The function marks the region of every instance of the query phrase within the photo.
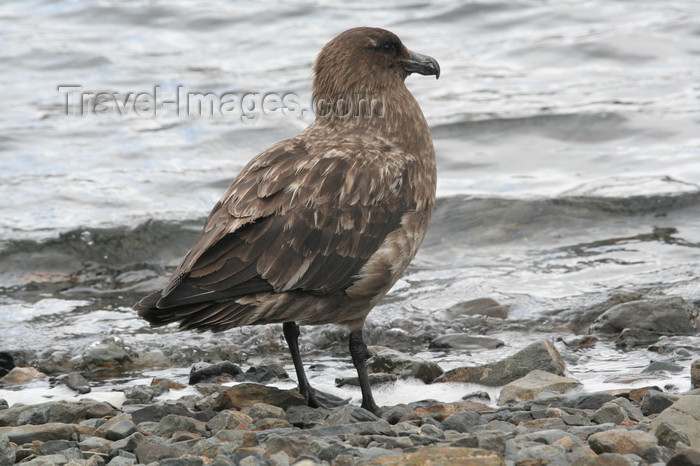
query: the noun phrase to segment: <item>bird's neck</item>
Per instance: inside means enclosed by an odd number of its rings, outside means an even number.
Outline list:
[[[353,132],[361,131],[370,136],[374,135],[393,142],[397,145],[411,147],[420,151],[432,151],[432,143],[428,126],[418,103],[402,82],[397,86],[382,90],[365,92],[359,91],[333,95],[318,93],[314,96],[314,109],[316,113],[315,125],[324,126],[336,132],[349,131]]]

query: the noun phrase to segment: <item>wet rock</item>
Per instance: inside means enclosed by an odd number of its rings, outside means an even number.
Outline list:
[[[431,349],[464,349],[468,350],[493,349],[504,346],[504,342],[500,339],[479,336],[475,336],[465,333],[454,333],[441,336],[431,341],[429,347]]]
[[[502,388],[497,404],[502,405],[511,402],[520,402],[533,400],[536,394],[546,391],[560,393],[579,387],[581,383],[573,378],[563,377],[547,372],[540,370],[533,370],[529,374],[506,385]]]
[[[36,440],[43,442],[51,440],[71,439],[76,432],[72,425],[60,423],[49,423],[40,425],[26,425],[11,427],[0,427],[0,435],[6,435],[9,441],[18,444],[29,443]]]
[[[462,433],[471,432],[475,426],[485,423],[477,413],[469,411],[459,411],[451,414],[441,422],[444,430],[453,430]]]
[[[107,338],[95,344],[90,345],[83,350],[78,365],[80,369],[92,374],[98,375],[102,377],[112,376],[120,374],[125,368],[124,366],[132,361],[131,357],[123,347],[113,338]]]
[[[399,378],[396,374],[382,373],[372,373],[368,375],[370,386],[374,386],[386,383],[396,382]],[[359,380],[357,376],[353,377],[338,378],[334,381],[337,387],[341,387],[346,385],[355,386],[359,386]]]
[[[700,388],[700,359],[699,359],[692,362],[691,367],[691,388]]]
[[[693,448],[688,448],[681,451],[669,459],[667,466],[695,466],[700,465],[700,448],[697,447]]]
[[[71,372],[70,374],[62,375],[56,378],[56,383],[61,384],[66,386],[72,390],[76,391],[80,394],[86,394],[90,392],[91,388],[88,380],[79,373],[77,372]]]
[[[379,412],[381,418],[393,425],[411,420],[418,419],[418,417],[407,405],[401,404],[403,405],[399,405],[381,408]]]
[[[698,332],[694,321],[697,317],[697,311],[692,304],[679,297],[664,298],[634,301],[617,305],[609,309],[597,318],[592,327],[593,331],[601,333],[617,333],[626,328],[637,328],[667,334],[693,334]]]
[[[428,446],[413,452],[399,455],[385,456],[379,456],[372,459],[372,464],[399,466],[420,466],[429,464],[433,466],[474,465],[495,466],[504,464],[503,457],[495,452],[477,448],[463,448],[444,446]]]
[[[684,436],[689,441],[689,445],[695,447],[700,447],[700,395],[685,395],[680,397],[677,401],[660,413],[653,421],[651,425],[650,431],[659,438],[659,443],[666,444],[661,438],[675,438],[667,432],[673,433],[677,432],[676,436],[681,440]],[[672,448],[675,445],[664,445]]]
[[[402,378],[407,378],[412,377],[420,379],[425,383],[430,383],[444,372],[437,364],[390,349],[385,349],[380,351],[367,361],[368,370],[375,372],[395,374]]]
[[[11,465],[15,463],[16,455],[15,451],[10,442],[9,438],[5,435],[0,435],[0,465]]]
[[[637,430],[615,429],[593,434],[588,438],[588,442],[591,449],[597,453],[639,454],[648,449],[657,446],[657,439],[651,434]]]
[[[605,402],[612,401],[615,397],[608,393],[597,392],[599,393],[585,394],[577,400],[575,407],[579,409],[591,409],[596,410],[600,408]]]
[[[322,408],[312,408],[305,405],[295,405],[287,409],[286,414],[286,420],[296,427],[307,428],[317,426],[323,422],[331,412],[330,410]]]
[[[4,399],[1,399],[0,397],[0,410],[5,410],[9,408],[9,406],[8,402]]]
[[[447,311],[449,315],[455,318],[460,316],[469,315],[479,315],[503,319],[507,319],[507,312],[496,300],[489,298],[479,298],[452,305]]]
[[[226,409],[233,408],[240,409],[245,407],[249,407],[256,403],[261,402],[277,406],[285,410],[294,405],[305,405],[306,401],[297,389],[282,390],[274,387],[250,383],[243,383],[232,387],[227,387],[215,384],[201,384],[197,386],[198,390],[205,395],[216,395],[216,401],[212,409]]]
[[[191,385],[204,382],[207,383],[217,383],[233,381],[235,376],[242,374],[242,369],[237,365],[228,361],[218,362],[213,364],[202,362],[194,364],[190,370],[189,383]]]
[[[683,367],[668,361],[654,361],[641,371],[641,373],[645,373],[668,372],[675,373],[683,371]]]
[[[659,413],[668,407],[672,405],[677,398],[673,399],[668,395],[664,393],[653,390],[648,390],[645,394],[642,400],[640,407],[642,414],[646,416]]]
[[[609,309],[618,304],[632,301],[636,301],[642,298],[642,295],[638,293],[620,292],[616,292],[599,297],[598,301],[586,307],[578,307],[565,311],[561,316],[572,328],[577,333],[587,333],[589,325],[593,322],[602,314]]]
[[[568,348],[574,351],[594,347],[599,338],[592,335],[584,335],[582,336],[577,336],[565,338],[560,337],[555,341],[561,342]]]
[[[267,365],[251,366],[247,371],[234,377],[234,380],[240,382],[244,381],[262,384],[279,380],[289,379],[289,375],[284,369],[284,368],[278,365],[271,364]]]
[[[154,398],[163,394],[170,390],[170,382],[167,380],[162,380],[157,384],[148,386],[140,385],[128,387],[124,390],[124,394],[127,399],[126,404],[144,404],[152,402]]]
[[[632,348],[646,346],[656,343],[659,339],[661,335],[659,333],[648,330],[637,328],[624,328],[615,341],[615,346],[623,348]]]
[[[565,368],[565,364],[551,341],[543,340],[530,345],[506,359],[478,367],[461,367],[446,372],[435,380],[435,382],[452,382],[475,383],[491,386],[504,385],[524,376],[536,369],[549,372],[558,375],[563,375]]]
[[[611,423],[614,424],[619,425],[628,418],[623,408],[617,404],[616,404],[611,401],[606,403],[593,413],[592,420],[599,424]]]
[[[13,367],[5,376],[0,379],[0,385],[15,385],[24,384],[36,379],[40,379],[46,376],[37,369],[32,367]]]

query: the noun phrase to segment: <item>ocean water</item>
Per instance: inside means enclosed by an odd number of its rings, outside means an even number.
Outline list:
[[[438,204],[427,239],[407,274],[368,319],[370,343],[379,343],[381,333],[414,332],[417,343],[409,350],[449,368],[498,359],[540,339],[572,338],[571,326],[555,318],[603,302],[612,293],[638,293],[647,298],[674,296],[700,303],[700,5],[695,0],[637,1],[388,2],[380,6],[373,2],[80,1],[5,1],[0,7],[0,307],[0,351],[11,351],[26,365],[58,352],[76,354],[108,337],[142,351],[200,347],[201,359],[225,340],[248,361],[272,360],[291,366],[276,327],[233,330],[223,336],[149,329],[129,308],[139,297],[163,285],[198,233],[209,210],[245,163],[266,146],[296,133],[314,119],[309,107],[312,62],[322,46],[341,31],[359,25],[384,27],[396,33],[410,49],[435,57],[443,68],[440,80],[411,75],[407,80],[431,127],[438,160]],[[603,337],[592,348],[566,353],[569,372],[591,389],[615,388],[608,375],[639,371],[654,359],[672,360],[687,370],[637,382],[683,390],[689,388],[688,365],[700,355],[700,340],[693,336],[670,339],[685,350],[661,354],[641,349],[623,352]],[[330,391],[357,398],[360,392],[333,387],[333,378],[353,374],[347,353],[322,351],[329,346],[325,330],[313,330],[303,342],[308,362],[322,363],[325,369],[310,372],[311,380]],[[508,310],[509,320],[456,328],[444,311],[456,303],[484,297],[495,299]],[[427,339],[455,331],[494,336],[507,343],[501,349],[476,351],[428,351]],[[240,97],[240,107],[217,105],[211,115],[192,113],[178,96],[187,92]],[[293,97],[291,112],[260,112],[260,97],[266,94]],[[405,383],[379,390],[378,401],[413,400],[416,386]],[[465,387],[418,387],[421,394],[448,401],[462,397]],[[149,373],[94,382],[106,391],[148,377]],[[186,379],[187,366],[175,364],[153,372]],[[28,397],[55,396],[47,381],[23,393]],[[22,394],[0,390],[0,396],[16,401]]]

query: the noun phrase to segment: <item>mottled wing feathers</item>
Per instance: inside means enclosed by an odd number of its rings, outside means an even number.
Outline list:
[[[400,167],[378,171],[374,180],[372,170],[357,165],[367,162],[358,156],[356,161],[349,157],[310,158],[300,140],[290,140],[277,144],[253,160],[241,173],[211,213],[204,230],[172,280],[155,301],[155,296],[146,297],[138,306],[140,314],[156,325],[177,321],[185,328],[223,329],[251,309],[235,303],[236,298],[257,293],[269,292],[302,291],[316,295],[328,295],[348,288],[371,255],[378,249],[388,234],[400,227],[403,213],[416,207],[410,204],[412,196],[401,196],[406,171]],[[145,310],[146,300],[151,304],[151,311]]]

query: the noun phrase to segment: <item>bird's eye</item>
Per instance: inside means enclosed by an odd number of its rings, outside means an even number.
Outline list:
[[[381,46],[381,50],[386,53],[391,54],[395,52],[395,46],[393,43],[389,42],[386,43],[385,43]]]

